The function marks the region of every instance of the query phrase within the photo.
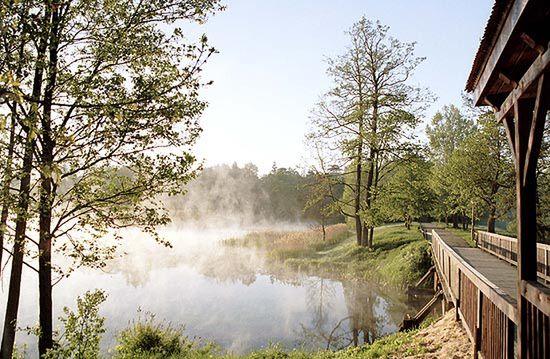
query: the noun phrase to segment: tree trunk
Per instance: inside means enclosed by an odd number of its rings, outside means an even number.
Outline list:
[[[369,239],[369,232],[367,224],[364,221],[362,225],[363,226],[362,231],[362,235],[361,246],[366,247],[368,247]]]
[[[453,214],[452,218],[453,224],[453,228],[457,229],[459,228],[458,223],[458,216],[455,212],[455,214]]]
[[[52,24],[50,33],[48,78],[44,94],[42,123],[42,150],[40,162],[42,168],[40,182],[41,186],[40,191],[39,245],[39,306],[40,310],[39,317],[40,328],[39,345],[39,353],[40,357],[44,356],[48,350],[53,347],[53,314],[52,291],[52,270],[51,261],[52,239],[51,229],[52,211],[52,205],[55,193],[55,186],[53,182],[54,160],[54,151],[55,143],[53,139],[51,117],[54,90],[56,86],[57,74],[59,17],[59,8],[54,8],[52,14]]]
[[[44,18],[43,30],[38,47],[33,82],[32,98],[35,103],[31,107],[31,112],[29,118],[31,120],[29,125],[24,127],[26,135],[19,193],[18,212],[16,219],[16,223],[12,264],[8,294],[0,356],[3,358],[12,358],[19,305],[22,269],[26,236],[27,220],[30,196],[30,187],[34,145],[34,127],[37,123],[38,115],[37,103],[39,102],[42,89],[45,56],[47,45],[47,37],[48,22],[50,21],[51,11],[51,7],[46,7]]]
[[[355,185],[355,199],[354,197],[355,213],[356,240],[359,247],[362,243],[362,222],[360,217],[361,201],[361,190],[362,168],[362,163],[363,143],[361,135],[362,129],[362,120],[359,125],[359,133],[357,153],[357,159]]]
[[[471,237],[472,241],[476,241],[477,243],[475,236],[475,222],[476,224],[475,215],[475,209],[474,205],[472,205],[471,214]]]
[[[322,216],[321,223],[322,229],[323,241],[327,240],[326,239],[326,223],[325,223],[326,221],[324,216]]]
[[[490,233],[495,233],[495,227],[496,217],[495,217],[493,212],[492,211],[489,215],[487,223],[487,231]]]
[[[372,249],[373,247],[374,229],[375,228],[371,226],[369,229],[369,238],[368,247]]]
[[[12,178],[12,166],[15,143],[16,114],[12,112],[12,117],[9,140],[8,149],[4,173],[2,192],[2,208],[0,216],[0,277],[2,273],[2,262],[4,243],[4,236],[7,229],[7,221],[9,213],[10,199],[9,201],[10,185]]]
[[[27,215],[29,204],[31,173],[32,168],[33,148],[34,146],[30,129],[27,132],[25,149],[23,163],[23,175],[20,182],[19,199],[14,242],[12,263],[5,317],[1,350],[1,358],[12,358],[20,296],[22,268],[24,256],[24,246],[26,238]]]
[[[4,170],[4,177],[2,185],[2,208],[0,216],[0,277],[2,274],[2,262],[4,243],[4,238],[7,228],[7,221],[9,214],[9,209],[11,202],[9,199],[10,191],[10,184],[12,180],[12,173],[13,159],[15,147],[15,131],[17,124],[18,117],[17,108],[18,105],[16,101],[13,101],[11,113],[11,119],[9,140],[7,152],[6,162]],[[20,44],[18,58],[19,59],[16,71],[16,79],[19,79],[22,73],[23,59],[26,40],[22,39]],[[24,15],[25,8],[22,6],[20,16],[23,17]]]

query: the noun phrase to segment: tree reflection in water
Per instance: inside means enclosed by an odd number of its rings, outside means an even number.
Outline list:
[[[301,324],[302,331],[301,335],[304,346],[309,347],[318,347],[322,345],[328,349],[341,349],[352,345],[357,346],[361,344],[370,343],[391,331],[396,331],[399,315],[395,316],[391,313],[402,313],[402,305],[385,299],[388,293],[382,293],[381,285],[360,281],[352,281],[342,282],[343,292],[347,310],[347,316],[335,318],[331,314],[335,300],[335,295],[338,291],[336,287],[341,283],[320,278],[306,282],[308,298],[307,302],[312,320],[309,325]],[[399,296],[399,292],[395,290],[395,295]]]

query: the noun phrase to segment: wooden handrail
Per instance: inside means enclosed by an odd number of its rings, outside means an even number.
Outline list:
[[[521,291],[522,295],[538,309],[547,316],[550,316],[550,288],[544,286],[536,282],[528,281],[521,281]]]
[[[488,298],[504,313],[515,323],[517,323],[517,316],[516,301],[501,289],[490,281],[461,257],[448,245],[440,238],[436,231],[432,231],[432,243],[436,243],[443,248],[446,253],[453,258],[457,266],[484,295]],[[458,293],[452,293],[455,298],[458,298]]]
[[[477,231],[477,247],[494,255],[514,265],[517,265],[517,239],[515,238],[487,232],[483,231]],[[538,277],[546,281],[546,283],[550,283],[550,245],[541,243],[537,243],[537,271]],[[504,245],[503,246],[503,242],[508,244]],[[542,253],[541,257],[538,253]]]

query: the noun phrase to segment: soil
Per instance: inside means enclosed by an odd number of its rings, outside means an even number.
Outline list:
[[[410,356],[406,358],[453,359],[468,359],[473,358],[473,346],[468,337],[465,330],[460,322],[455,320],[455,311],[453,308],[443,316],[440,320],[421,330],[415,335],[417,344],[427,349],[428,353],[420,355]]]

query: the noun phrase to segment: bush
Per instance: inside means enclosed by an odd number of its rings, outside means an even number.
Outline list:
[[[93,359],[99,357],[100,349],[99,345],[101,338],[105,331],[104,324],[104,318],[99,315],[99,306],[106,300],[107,296],[104,291],[99,290],[86,292],[83,297],[77,297],[77,313],[73,312],[70,308],[64,307],[64,316],[59,318],[64,327],[64,331],[62,335],[56,334],[57,338],[53,348],[48,351],[44,357],[45,359],[72,358]]]
[[[140,320],[121,332],[118,337],[118,343],[115,349],[116,353],[113,357],[119,359],[142,358],[188,358],[209,356],[214,350],[212,345],[201,346],[189,339],[183,334],[183,330],[174,329],[171,325],[155,322],[154,316],[149,314],[145,320]]]

